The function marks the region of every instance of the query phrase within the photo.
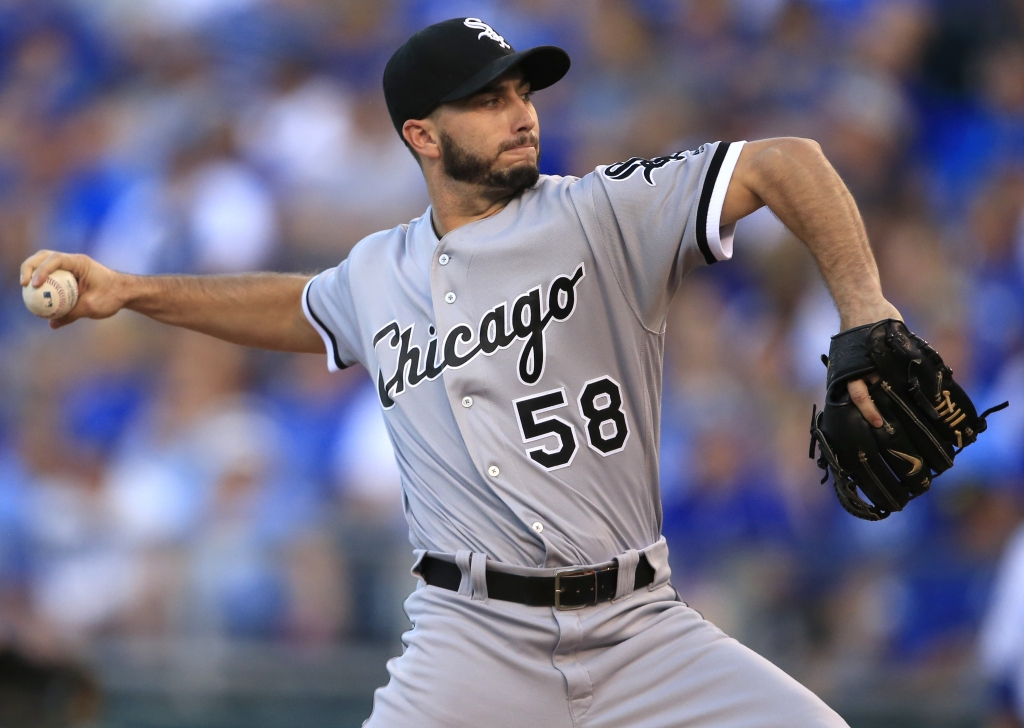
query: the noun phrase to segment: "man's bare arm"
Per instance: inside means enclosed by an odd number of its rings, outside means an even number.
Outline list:
[[[816,143],[808,139],[782,138],[746,143],[740,155],[726,197],[722,214],[722,225],[729,224],[765,205],[807,246],[814,257],[840,313],[842,329],[900,315],[882,294],[878,272],[855,201]]]
[[[110,317],[122,309],[133,310],[161,322],[193,330],[241,345],[282,351],[320,353],[325,351],[323,341],[306,319],[301,307],[301,294],[309,276],[263,273],[227,276],[136,276],[116,272],[83,255],[73,255],[43,250],[27,259],[21,267],[21,284],[38,284],[56,269],[67,269],[79,280],[79,301],[67,316],[51,322],[51,328],[59,328],[82,318],[100,319]]]
[[[747,143],[741,153],[732,177],[723,207],[722,224],[727,225],[765,205],[808,247],[818,266],[839,311],[842,330],[888,318],[902,319],[898,311],[883,296],[878,272],[863,223],[854,199],[817,144],[808,139],[780,138]],[[849,383],[849,390],[854,402],[872,425],[881,427],[882,419],[868,396],[867,387],[861,379]]]

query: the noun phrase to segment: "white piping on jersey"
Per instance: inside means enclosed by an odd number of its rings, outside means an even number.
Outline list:
[[[706,232],[708,246],[715,259],[720,261],[731,259],[733,252],[733,242],[735,227],[735,223],[724,228],[720,224],[722,210],[733,172],[745,142],[734,142],[729,147],[724,156],[721,167],[715,180],[707,215]]]

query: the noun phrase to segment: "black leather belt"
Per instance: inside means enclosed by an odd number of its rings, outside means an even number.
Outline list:
[[[534,606],[554,606],[560,610],[577,609],[613,599],[617,591],[618,564],[603,568],[584,567],[564,570],[552,576],[526,576],[491,570],[486,570],[487,597]],[[458,591],[462,577],[460,568],[456,564],[427,555],[420,563],[419,571],[427,585]],[[650,585],[654,579],[654,569],[641,552],[634,580],[634,589]]]

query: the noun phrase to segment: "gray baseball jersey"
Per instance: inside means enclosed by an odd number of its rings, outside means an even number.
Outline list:
[[[325,340],[332,371],[361,362],[374,378],[400,471],[411,541],[416,548],[446,553],[468,550],[511,565],[553,567],[604,562],[630,549],[643,549],[659,540],[662,518],[658,478],[658,451],[665,321],[671,298],[688,269],[731,256],[732,230],[719,224],[727,188],[743,143],[707,143],[698,149],[647,160],[638,158],[600,168],[582,178],[545,176],[493,216],[463,226],[437,239],[429,211],[409,224],[369,236],[357,244],[344,262],[309,281],[302,299],[306,315]]]

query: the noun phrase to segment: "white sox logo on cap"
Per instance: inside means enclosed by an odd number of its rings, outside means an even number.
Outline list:
[[[510,49],[509,45],[502,36],[497,33],[491,26],[477,18],[466,18],[464,22],[465,26],[475,30],[483,31],[478,35],[478,39],[486,36],[499,44],[503,48]]]

